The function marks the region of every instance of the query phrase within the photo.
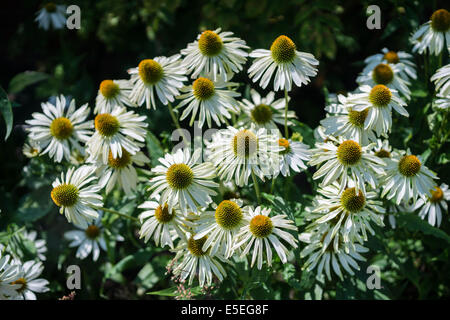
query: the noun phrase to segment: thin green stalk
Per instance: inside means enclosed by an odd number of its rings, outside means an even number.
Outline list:
[[[175,114],[173,110],[172,106],[170,102],[168,102],[168,108],[173,121],[177,129],[179,129],[180,132],[184,142],[187,147],[189,145],[189,141],[185,136],[183,130],[180,125],[178,119]]]
[[[251,173],[254,184],[255,191],[257,198],[258,203],[261,204],[261,199],[259,187],[256,176],[255,175],[252,169]]]
[[[272,181],[270,190],[270,194],[273,194],[275,183],[275,178],[273,178]]]
[[[115,210],[104,208],[105,207],[92,206],[92,208],[115,214],[127,219],[137,222],[139,222],[139,220],[138,218],[127,215]]]
[[[285,89],[285,138],[288,139],[289,137],[288,126],[287,122],[288,116],[288,92],[286,88]]]

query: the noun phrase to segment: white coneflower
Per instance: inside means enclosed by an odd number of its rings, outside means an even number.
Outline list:
[[[430,225],[439,227],[441,223],[442,219],[442,213],[447,213],[448,209],[447,201],[450,201],[450,191],[448,185],[444,184],[439,185],[435,186],[431,191],[431,197],[422,198],[418,199],[414,207],[414,211],[420,208],[419,215],[423,220],[428,216],[428,221]]]
[[[317,233],[307,233],[301,235],[299,239],[309,244],[301,251],[301,257],[309,257],[302,268],[308,272],[310,272],[316,268],[317,268],[317,276],[322,276],[324,270],[328,280],[331,280],[331,270],[343,280],[343,272],[341,271],[341,267],[349,274],[353,276],[355,274],[353,270],[361,270],[357,262],[367,260],[360,254],[363,253],[368,252],[368,249],[358,244],[342,243],[338,241],[331,242],[326,246],[324,246],[323,241],[327,234]]]
[[[376,54],[368,57],[365,60],[366,65],[363,71],[364,74],[366,74],[373,70],[377,65],[382,64],[387,64],[396,65],[400,66],[399,74],[404,80],[415,79],[417,78],[416,67],[415,63],[413,61],[413,55],[410,54],[403,51],[391,51],[386,48],[383,48],[381,53]]]
[[[232,74],[237,73],[241,71],[248,55],[246,51],[249,48],[244,41],[236,37],[230,37],[234,34],[231,32],[221,32],[220,28],[213,31],[209,30],[204,31],[198,36],[196,41],[189,43],[186,49],[180,51],[185,56],[183,60],[183,65],[187,67],[188,73],[192,73],[191,77],[196,78],[210,73],[215,81],[220,77],[225,81],[231,78]]]
[[[205,207],[212,201],[210,196],[217,193],[210,188],[217,188],[218,184],[213,181],[216,174],[214,166],[210,162],[198,163],[201,156],[201,150],[197,148],[192,155],[187,147],[184,151],[180,149],[173,154],[168,154],[158,160],[161,164],[151,170],[156,176],[150,180],[150,187],[153,191],[152,196],[160,195],[160,204],[168,204],[170,211],[174,206],[178,205],[184,214],[189,210],[194,212],[198,212],[198,207]]]
[[[233,178],[238,186],[242,186],[248,184],[248,179],[252,172],[264,181],[264,177],[274,175],[279,169],[281,156],[279,152],[285,150],[278,145],[278,134],[269,133],[266,129],[262,128],[255,130],[253,123],[250,129],[229,127],[219,131],[213,135],[212,140],[207,146],[210,153],[208,157],[218,169],[218,175],[226,181],[231,181]]]
[[[449,98],[450,94],[450,64],[447,65],[437,70],[435,74],[429,79],[434,82],[435,82],[435,90],[437,91],[440,96]]]
[[[263,99],[261,96],[256,90],[252,89],[250,91],[251,100],[243,99],[241,106],[245,114],[244,125],[254,124],[256,128],[265,128],[269,130],[278,128],[276,124],[285,125],[285,106],[286,100],[283,98],[275,100],[275,93],[271,91]],[[293,124],[289,119],[296,118],[295,112],[289,110],[287,115],[288,119],[287,124],[289,126]]]
[[[48,292],[49,290],[48,286],[49,282],[42,278],[38,278],[41,274],[44,268],[42,262],[31,261],[27,261],[22,264],[18,261],[13,262],[19,267],[19,278],[12,282],[12,284],[20,286],[16,289],[17,295],[11,298],[14,300],[36,300],[37,298],[35,293],[39,293]]]
[[[255,59],[252,65],[248,70],[249,76],[255,82],[259,81],[260,86],[264,89],[268,86],[273,74],[275,73],[274,82],[274,91],[285,90],[290,91],[292,87],[292,81],[294,81],[295,85],[300,86],[309,82],[311,77],[317,75],[317,69],[316,67],[319,63],[312,54],[298,51],[296,50],[296,46],[290,38],[284,35],[280,35],[271,45],[270,50],[262,49],[258,49],[251,52],[249,56]]]
[[[130,82],[132,83],[133,87],[129,97],[130,101],[140,106],[145,102],[147,110],[153,107],[156,110],[156,103],[155,96],[156,94],[160,102],[164,105],[174,101],[174,97],[179,96],[179,89],[183,87],[183,81],[187,81],[186,73],[186,69],[181,65],[180,60],[181,55],[177,54],[170,57],[156,57],[153,59],[148,59],[142,60],[136,68],[129,69],[128,72],[131,76]]]
[[[8,299],[17,295],[17,291],[15,291],[21,287],[19,284],[11,284],[15,281],[19,278],[19,267],[11,263],[10,256],[8,255],[2,255],[2,250],[0,250],[0,300],[4,300]]]
[[[91,183],[98,178],[94,175],[96,167],[84,165],[75,170],[75,167],[68,169],[67,174],[61,173],[61,179],[57,178],[52,184],[53,188],[51,192],[51,197],[55,204],[60,207],[60,213],[65,215],[68,221],[84,228],[88,227],[89,223],[98,217],[98,213],[91,206],[101,207],[103,204],[102,197],[99,193],[101,186]]]
[[[146,201],[142,204],[138,206],[138,208],[147,209],[138,216],[142,225],[139,233],[141,238],[143,238],[146,243],[152,236],[156,245],[163,247],[167,245],[173,249],[174,247],[174,241],[178,238],[185,239],[186,226],[194,226],[185,217],[179,209],[180,208],[174,207],[170,212],[167,203],[161,205],[159,202],[159,196],[154,200]]]
[[[263,261],[265,254],[267,263],[270,267],[272,264],[272,248],[274,248],[282,263],[287,263],[288,257],[292,252],[279,240],[281,239],[294,248],[297,248],[297,241],[293,235],[282,229],[293,230],[298,230],[293,221],[286,219],[287,215],[279,215],[268,217],[272,209],[258,206],[254,209],[249,206],[249,213],[244,218],[246,222],[237,235],[238,239],[233,249],[244,248],[241,254],[241,258],[252,251],[251,268],[257,261],[257,268],[261,270]]]
[[[374,67],[371,71],[367,73],[362,73],[359,77],[358,75],[357,81],[360,86],[369,85],[370,87],[374,87],[378,85],[382,85],[387,87],[393,91],[397,91],[408,100],[410,99],[411,92],[409,88],[410,82],[400,77],[401,67],[397,65],[387,64],[382,63]]]
[[[122,150],[127,150],[132,156],[140,150],[139,143],[145,141],[147,123],[145,121],[147,116],[141,116],[131,111],[126,112],[126,108],[116,106],[111,113],[106,113],[98,114],[95,118],[95,132],[89,139],[86,144],[90,155],[95,159],[100,159],[107,165],[110,152],[112,153],[112,158],[122,157]]]
[[[325,109],[329,114],[326,118],[320,121],[321,125],[325,128],[325,135],[341,136],[347,139],[353,139],[357,142],[366,145],[372,142],[376,141],[376,137],[371,128],[365,128],[365,122],[368,115],[369,109],[365,109],[361,111],[356,111],[346,106],[346,97],[342,95],[338,95],[340,103],[327,106]]]
[[[66,111],[66,97],[62,96],[56,97],[55,106],[49,102],[41,103],[42,107],[43,113],[32,113],[33,119],[25,121],[31,126],[27,130],[29,133],[29,139],[37,141],[43,150],[41,154],[47,154],[57,162],[61,162],[63,158],[68,161],[70,157],[71,148],[82,149],[80,142],[84,142],[88,140],[91,133],[90,129],[92,125],[92,121],[86,121],[90,111],[87,104],[76,109],[75,100],[71,100],[69,107]]]
[[[23,154],[27,157],[29,158],[33,158],[37,156],[38,156],[41,151],[41,148],[39,143],[33,140],[28,139],[26,143],[24,145],[22,149]]]
[[[218,254],[214,256],[210,255],[209,251],[203,251],[202,248],[207,238],[206,236],[196,241],[191,234],[187,234],[187,240],[181,241],[177,248],[175,250],[177,253],[174,259],[175,261],[182,260],[175,267],[173,270],[173,274],[180,277],[181,281],[189,278],[188,284],[192,285],[193,281],[196,276],[198,277],[199,285],[202,286],[206,283],[211,286],[214,274],[221,282],[227,276],[226,272],[221,263],[227,263],[224,257]]]
[[[384,176],[382,197],[386,196],[387,199],[393,199],[398,206],[402,200],[406,203],[412,199],[415,203],[419,196],[422,197],[427,196],[431,197],[431,191],[435,186],[433,179],[437,179],[436,175],[426,167],[423,163],[421,156],[413,155],[409,153],[405,155],[397,155],[385,160],[387,164],[385,177]]]
[[[69,231],[64,234],[64,238],[70,241],[69,248],[78,247],[76,253],[76,257],[82,260],[88,257],[92,252],[92,257],[93,261],[97,261],[100,255],[101,249],[106,252],[107,248],[104,236],[104,231],[101,222],[101,214],[99,214],[99,217],[91,224],[87,227],[82,227],[75,225],[80,230],[75,230]],[[118,235],[114,236],[114,240],[123,242],[124,238]],[[110,240],[112,240],[112,236],[110,234]]]
[[[201,214],[197,223],[196,232],[194,239],[197,240],[207,235],[207,239],[202,248],[203,251],[210,249],[210,254],[214,255],[218,252],[226,258],[229,258],[233,253],[235,249],[234,247],[237,232],[245,225],[245,221],[244,217],[247,212],[247,208],[242,208],[242,201],[238,200],[225,200],[215,207],[215,211],[208,211]]]
[[[349,140],[330,138],[330,141],[325,143],[316,143],[316,148],[312,150],[312,160],[308,163],[311,165],[321,165],[319,169],[313,174],[313,179],[324,178],[320,185],[324,187],[332,183],[337,180],[340,180],[340,191],[343,191],[350,179],[356,182],[356,189],[358,193],[361,188],[365,194],[365,184],[367,183],[373,188],[377,188],[377,175],[381,175],[384,173],[383,168],[385,164],[383,160],[370,153],[370,151],[373,145],[362,146],[353,140]],[[338,142],[337,146],[332,142]]]
[[[349,181],[348,187],[340,193],[338,181],[317,191],[324,197],[317,197],[317,205],[312,212],[318,213],[323,212],[327,212],[314,222],[319,224],[328,222],[334,220],[333,228],[328,235],[329,240],[333,239],[337,232],[342,232],[342,238],[344,242],[355,241],[362,243],[367,240],[367,231],[373,235],[374,231],[371,225],[371,221],[380,226],[383,226],[383,215],[386,211],[382,206],[382,202],[377,200],[378,196],[376,192],[372,191],[368,191],[364,194],[360,189],[357,194],[353,181]]]
[[[366,110],[368,111],[364,124],[364,129],[373,129],[379,135],[386,134],[390,132],[392,125],[392,109],[404,116],[409,117],[409,114],[404,107],[406,104],[403,100],[398,97],[395,90],[390,89],[383,85],[377,85],[373,87],[364,85],[359,88],[362,93],[350,94],[346,99],[346,107],[359,112]]]
[[[50,26],[54,29],[63,29],[66,25],[66,5],[56,5],[55,3],[49,2],[44,5],[37,13],[36,12],[37,16],[34,20],[38,22],[39,27],[48,30]]]
[[[290,175],[290,169],[296,172],[300,172],[307,169],[307,167],[304,162],[308,162],[311,157],[311,153],[308,145],[296,141],[292,141],[291,139],[280,138],[278,141],[279,146],[283,147],[285,149],[279,152],[281,156],[280,165],[280,171],[285,177]]]
[[[133,103],[129,100],[129,96],[132,89],[132,86],[129,80],[111,80],[103,80],[100,84],[98,92],[96,99],[96,105],[94,111],[95,114],[102,113],[109,113],[113,110],[116,105],[124,107],[127,106],[133,106]]]
[[[198,113],[199,127],[202,127],[206,119],[209,128],[211,126],[211,118],[219,126],[225,122],[224,117],[230,119],[231,115],[230,112],[238,114],[239,108],[237,107],[238,103],[234,98],[240,96],[240,93],[227,89],[235,84],[226,82],[218,78],[215,82],[210,75],[207,77],[201,77],[195,80],[192,85],[182,88],[181,91],[185,93],[176,98],[182,100],[177,108],[186,106],[179,120],[185,119],[190,114],[192,114],[190,122],[191,127]]]
[[[431,54],[438,55],[444,50],[445,51],[450,45],[450,13],[445,9],[439,9],[432,14],[431,19],[420,27],[413,35],[411,40],[414,45],[413,52],[417,52],[421,54],[425,53],[427,48]],[[444,45],[446,41],[447,47]]]
[[[30,241],[34,244],[36,252],[36,256],[42,261],[45,261],[46,259],[47,248],[46,241],[45,239],[37,239],[37,231],[32,230],[34,231],[24,231],[23,233],[23,237]]]
[[[434,106],[438,109],[442,110],[446,110],[446,109],[450,108],[450,95],[445,97],[441,95],[437,95],[438,100],[437,98],[434,102]]]
[[[125,194],[130,195],[135,191],[137,187],[138,177],[137,172],[133,165],[143,166],[151,160],[145,156],[143,152],[138,152],[132,156],[126,149],[122,149],[122,155],[114,159],[110,150],[107,164],[103,164],[102,160],[98,160],[94,163],[97,168],[97,176],[100,177],[98,184],[103,187],[104,187],[107,194],[111,192],[114,188],[117,185],[124,190]]]

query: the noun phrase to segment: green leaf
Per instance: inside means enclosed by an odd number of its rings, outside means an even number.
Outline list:
[[[155,166],[159,163],[158,159],[164,156],[164,151],[160,143],[158,138],[152,133],[149,131],[147,131],[146,141],[147,147],[148,152],[151,160],[151,164],[153,168]]]
[[[163,296],[174,297],[178,295],[177,291],[177,287],[175,286],[168,288],[162,290],[150,292],[146,293],[149,295],[154,295]]]
[[[6,130],[5,141],[9,136],[11,132],[13,123],[13,115],[12,111],[11,102],[10,102],[7,94],[4,90],[4,89],[0,87],[0,111],[5,121],[6,125]]]
[[[25,72],[18,74],[10,81],[9,86],[9,93],[12,94],[17,94],[28,86],[47,79],[50,77],[46,74],[41,72],[33,71],[25,71]]]
[[[307,125],[301,122],[294,119],[292,120],[291,120],[294,124],[295,125],[290,128],[295,132],[297,132],[301,134],[303,138],[303,143],[305,143],[312,147],[313,145],[314,147],[314,136],[313,129],[312,129]]]
[[[419,231],[427,235],[431,235],[431,236],[447,241],[450,245],[450,236],[443,231],[430,225],[427,221],[423,220],[415,214],[406,213],[404,214],[399,214],[396,218],[398,226],[405,228],[412,232]]]
[[[56,207],[51,203],[50,196],[51,188],[47,186],[37,189],[21,198],[17,212],[14,215],[14,220],[22,222],[33,222],[43,217],[49,213],[51,209],[53,209]]]

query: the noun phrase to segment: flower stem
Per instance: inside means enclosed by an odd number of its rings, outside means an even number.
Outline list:
[[[139,220],[138,218],[127,215],[115,210],[104,208],[105,207],[92,206],[92,208],[115,214],[130,220],[137,222],[139,222]]]
[[[258,203],[261,204],[261,199],[259,187],[257,179],[252,169],[251,172],[251,173],[254,184],[255,191]]]
[[[170,102],[168,102],[168,108],[173,121],[176,127],[180,132],[182,137],[185,144],[185,146],[187,146],[189,145],[189,141],[185,136],[183,130],[180,125],[178,119],[175,114],[173,110],[172,106]]]
[[[286,139],[290,138],[287,136],[289,135],[288,128],[287,120],[288,118],[288,92],[286,88],[285,89],[285,137]]]

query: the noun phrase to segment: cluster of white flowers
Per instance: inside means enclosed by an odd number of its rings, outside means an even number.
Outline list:
[[[435,180],[437,175],[426,167],[421,156],[408,151],[393,149],[389,144],[389,134],[391,130],[393,112],[408,118],[407,103],[411,98],[410,91],[411,81],[417,78],[413,56],[403,51],[395,52],[384,48],[381,53],[369,57],[365,60],[366,66],[357,79],[359,86],[354,92],[333,97],[326,108],[327,114],[316,131],[317,141],[309,164],[317,166],[313,179],[322,179],[312,206],[308,208],[307,219],[311,221],[305,232],[300,235],[300,239],[308,244],[301,252],[301,256],[307,259],[304,268],[309,271],[316,268],[318,277],[325,273],[329,280],[333,272],[342,279],[343,271],[353,275],[355,269],[359,269],[358,262],[366,259],[360,254],[369,251],[363,245],[367,238],[367,233],[374,234],[373,225],[383,226],[383,216],[388,214],[390,223],[395,229],[395,213],[419,210],[419,215],[423,220],[427,215],[429,224],[439,226],[442,219],[442,212],[448,210],[446,201],[450,200],[450,192],[446,184],[438,185]],[[421,54],[427,48],[436,55],[446,50],[443,46],[443,36],[449,44],[449,13],[443,9],[435,12],[431,21],[421,28],[414,37],[414,52],[417,48]],[[436,83],[437,98],[434,102],[442,109],[448,108],[450,95],[450,73],[447,65],[436,72],[430,79]],[[441,26],[442,20],[447,24],[445,28]]]
[[[77,108],[74,100],[68,101],[62,95],[53,103],[42,103],[42,113],[33,113],[33,119],[28,121],[29,141],[23,152],[30,157],[46,154],[56,162],[67,161],[74,165],[53,182],[51,198],[68,220],[82,230],[67,232],[65,236],[77,250],[76,256],[84,260],[92,251],[93,261],[98,259],[101,248],[106,250],[99,211],[114,211],[102,207],[107,195],[116,187],[122,189],[126,196],[132,196],[139,184],[136,167],[151,163],[142,151],[147,133],[148,119],[134,111],[145,105],[147,109],[167,108],[178,128],[180,121],[190,116],[190,127],[197,120],[198,127],[227,125],[203,143],[207,148],[191,150],[189,145],[164,155],[152,169],[148,189],[152,191],[149,199],[140,205],[140,236],[146,242],[152,238],[156,246],[167,247],[176,252],[172,272],[182,280],[189,279],[190,285],[197,276],[200,285],[211,284],[214,276],[221,281],[226,275],[225,264],[233,263],[231,259],[250,259],[250,265],[261,269],[264,263],[271,267],[274,249],[282,263],[287,263],[300,240],[308,243],[300,254],[306,258],[305,268],[331,276],[331,269],[342,278],[341,267],[352,275],[367,248],[362,246],[368,234],[374,234],[373,223],[382,227],[386,210],[381,199],[392,200],[392,204],[421,208],[420,216],[428,215],[430,223],[441,222],[441,206],[447,210],[446,201],[450,196],[447,186],[437,187],[435,174],[426,167],[421,157],[406,151],[392,150],[387,139],[392,127],[392,114],[408,117],[407,104],[411,97],[410,84],[417,76],[411,54],[383,49],[381,53],[365,59],[367,66],[357,80],[359,88],[346,96],[339,95],[326,107],[327,117],[322,121],[314,150],[289,135],[289,127],[294,124],[295,113],[288,110],[289,92],[294,86],[306,85],[317,72],[318,61],[311,54],[298,51],[290,37],[282,35],[274,40],[269,50],[259,49],[251,51],[244,41],[218,28],[204,31],[178,55],[141,60],[137,67],[128,70],[131,79],[101,81],[94,110],[95,120],[87,120],[91,109],[86,105]],[[283,213],[264,206],[261,201],[258,180],[274,179],[307,169],[306,163],[318,167],[313,178],[322,180],[308,217],[312,221],[305,232],[298,237],[296,224]],[[274,91],[263,97],[254,89],[250,90],[251,101],[246,99],[239,100],[238,84],[231,81],[234,75],[243,70],[248,57],[255,59],[248,70],[249,77],[264,89],[272,82]],[[234,197],[228,199],[217,197],[219,185],[229,183],[241,187],[254,185],[257,203],[247,203]],[[444,99],[448,99],[449,77],[448,67],[439,71],[433,78]],[[424,35],[418,47],[431,46],[431,51],[441,48]],[[0,273],[0,287],[3,273],[9,283],[16,282],[7,271]],[[284,90],[284,97],[276,99],[276,92]],[[279,131],[279,125],[284,126],[284,134]],[[177,100],[177,106],[174,110],[171,104]],[[438,23],[432,23],[433,31]]]

